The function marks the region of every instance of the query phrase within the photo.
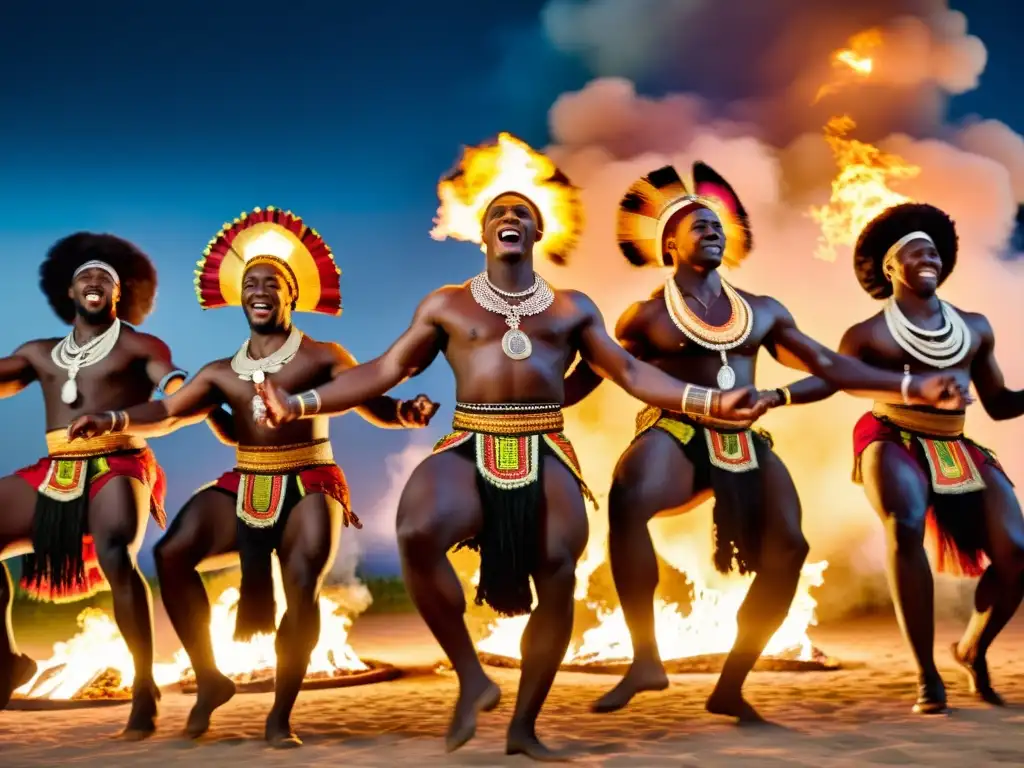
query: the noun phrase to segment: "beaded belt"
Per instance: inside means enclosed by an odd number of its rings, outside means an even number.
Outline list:
[[[491,404],[472,404],[460,402],[456,404],[453,419],[453,430],[496,435],[511,435],[544,434],[560,432],[565,428],[560,404],[555,403]]]
[[[52,458],[83,459],[108,455],[116,452],[145,449],[148,445],[144,439],[130,434],[120,433],[106,434],[94,437],[77,439],[69,442],[66,429],[47,431],[46,438],[48,454]]]
[[[954,438],[962,436],[966,419],[965,413],[954,411],[946,413],[938,413],[920,410],[892,404],[876,402],[873,406],[872,411],[873,415],[888,421],[901,429],[933,436]]]
[[[332,446],[328,437],[315,441],[285,446],[237,446],[236,451],[236,469],[245,472],[273,474],[288,472],[318,465],[334,464]]]

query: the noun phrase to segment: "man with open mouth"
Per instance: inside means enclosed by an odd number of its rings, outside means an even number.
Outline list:
[[[0,480],[0,559],[27,553],[21,586],[36,599],[59,602],[83,599],[110,585],[116,623],[134,659],[133,705],[123,737],[141,739],[154,732],[159,694],[152,677],[153,637],[150,593],[135,560],[150,515],[163,527],[166,482],[162,471],[144,440],[124,433],[70,442],[66,425],[83,413],[117,411],[149,401],[154,393],[167,394],[179,388],[188,374],[173,365],[169,349],[159,338],[134,330],[152,311],[157,287],[157,275],[148,257],[132,244],[112,235],[81,232],[59,241],[49,251],[40,269],[40,286],[57,316],[72,327],[65,338],[29,341],[0,362],[0,397],[10,397],[38,380],[45,404],[47,457]],[[9,629],[12,586],[6,565],[0,565],[0,613],[5,625],[0,631],[0,708],[6,706],[13,691],[33,678],[37,664],[16,650]]]
[[[919,667],[919,689],[914,711],[922,714],[941,713],[948,707],[945,687],[934,661],[934,592],[932,575],[924,545],[926,528],[934,537],[937,569],[980,578],[976,591],[973,616],[961,640],[952,646],[953,657],[967,672],[972,693],[984,701],[1000,707],[1004,702],[992,687],[986,660],[989,647],[1017,610],[1024,595],[1024,519],[1012,485],[993,453],[964,436],[965,410],[941,412],[908,404],[879,401],[854,426],[854,481],[863,484],[868,499],[887,527],[891,566],[891,587],[901,624]],[[965,392],[972,382],[984,409],[994,420],[1009,420],[1024,415],[1024,390],[1008,390],[994,354],[994,332],[984,315],[960,311],[937,297],[937,290],[950,275],[957,260],[958,238],[953,220],[941,210],[928,204],[906,203],[885,210],[865,227],[856,244],[853,266],[861,286],[873,298],[886,301],[881,312],[847,330],[839,351],[896,371],[922,372],[943,371],[955,376]],[[797,404],[817,402],[833,394],[833,388],[821,379],[809,378],[789,386],[786,402]]]
[[[238,553],[242,574],[234,638],[244,641],[257,634],[276,634],[277,665],[274,703],[265,725],[265,739],[277,748],[302,745],[290,726],[290,716],[320,633],[319,593],[324,576],[333,563],[342,524],[361,527],[351,509],[345,476],[333,457],[327,416],[299,421],[279,430],[260,425],[263,403],[253,388],[268,379],[293,389],[316,387],[357,363],[339,344],[316,341],[300,332],[292,321],[292,311],[341,315],[340,274],[330,250],[318,234],[289,212],[259,208],[223,228],[208,246],[197,270],[197,296],[203,309],[240,305],[248,321],[249,335],[234,355],[208,364],[170,398],[123,411],[79,417],[70,428],[72,439],[102,435],[160,436],[202,418],[223,404],[232,411],[231,435],[237,442],[235,468],[199,490],[178,514],[154,551],[166,611],[190,658],[197,681],[197,700],[187,720],[186,734],[195,739],[209,729],[212,713],[235,694],[235,683],[217,670],[210,635],[210,604],[198,571],[202,567],[218,567]],[[369,396],[357,403],[359,415],[384,428],[418,428],[426,425],[438,406],[422,395],[411,401]],[[277,628],[271,556],[277,550],[288,607]]]
[[[708,711],[744,721],[759,721],[760,715],[742,696],[742,684],[788,612],[809,547],[801,531],[801,504],[787,469],[773,450],[770,434],[753,428],[753,419],[710,419],[671,408],[648,407],[637,416],[636,436],[617,464],[609,497],[609,542],[612,573],[635,648],[631,666],[622,681],[593,705],[596,712],[610,712],[624,707],[638,692],[667,689],[668,681],[657,649],[653,602],[659,572],[647,523],[656,515],[682,513],[714,496],[715,567],[721,572],[756,573],[737,617],[738,635],[706,706]],[[710,167],[700,162],[693,164],[693,195],[672,165],[657,169],[633,184],[620,202],[617,239],[624,255],[634,266],[674,267],[674,272],[653,296],[630,307],[617,323],[617,337],[628,351],[673,376],[724,389],[754,385],[757,353],[764,348],[785,366],[816,373],[842,389],[879,399],[958,406],[962,397],[950,375],[904,377],[831,352],[801,332],[789,312],[777,300],[736,289],[718,274],[721,264],[737,268],[751,251],[752,241],[747,214],[733,187]],[[567,382],[567,404],[580,400],[601,381],[587,366],[578,366]]]
[[[397,532],[406,581],[417,607],[453,664],[461,685],[445,743],[450,752],[474,736],[478,712],[496,708],[501,692],[483,671],[464,621],[465,597],[446,554],[461,543],[479,550],[481,559],[477,599],[504,615],[531,615],[523,636],[522,674],[514,713],[507,733],[506,752],[543,760],[556,757],[535,735],[536,720],[571,638],[576,565],[587,543],[586,489],[574,450],[563,432],[562,400],[565,372],[577,354],[635,397],[662,407],[722,418],[753,419],[763,410],[753,387],[723,391],[690,385],[635,359],[610,338],[594,301],[578,291],[553,289],[534,269],[537,252],[563,263],[579,240],[583,210],[576,190],[550,160],[506,133],[495,142],[466,149],[460,164],[442,180],[435,238],[451,237],[480,244],[485,254],[485,270],[464,284],[441,287],[421,302],[407,331],[381,357],[338,375],[328,384],[293,396],[293,388],[266,381],[261,387],[268,422],[284,428],[305,417],[342,412],[422,371],[442,352],[455,374],[457,400],[452,431],[413,473],[398,504]]]

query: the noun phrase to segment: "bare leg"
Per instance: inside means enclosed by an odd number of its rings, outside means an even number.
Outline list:
[[[138,569],[135,558],[142,540],[149,515],[150,495],[148,488],[138,481],[124,477],[115,477],[106,484],[88,505],[89,526],[94,538],[99,564],[111,588],[115,620],[132,656],[135,670],[132,709],[122,737],[128,740],[139,740],[150,736],[156,729],[157,705],[160,693],[153,679],[153,627],[151,597],[148,586]]]
[[[290,716],[308,667],[311,654],[318,642],[320,631],[319,597],[323,578],[334,559],[338,544],[342,514],[339,504],[325,495],[317,493],[306,496],[292,511],[286,524],[280,551],[283,583],[288,606],[279,626],[276,640],[277,664],[274,704],[266,722],[265,737],[272,746],[279,748],[297,747],[302,743],[290,727]]]
[[[620,682],[592,706],[595,712],[611,712],[626,706],[633,697],[640,692],[667,689],[668,682],[656,644],[653,600],[658,581],[658,565],[648,526],[650,520],[660,512],[691,506],[707,498],[707,492],[693,498],[694,469],[675,439],[659,430],[651,430],[642,436],[627,449],[617,464],[609,496],[609,545],[612,574],[632,640],[633,660],[629,670]]]
[[[760,722],[760,716],[742,696],[742,686],[764,648],[785,619],[790,608],[809,549],[801,529],[801,508],[798,496],[788,471],[780,459],[769,451],[761,461],[764,524],[759,569],[737,614],[738,634],[737,639],[727,658],[721,675],[706,705],[709,712],[737,718],[742,722]]]
[[[402,494],[397,515],[397,534],[405,582],[416,607],[451,662],[459,680],[460,691],[446,738],[446,748],[450,752],[464,745],[475,733],[478,712],[494,709],[500,700],[500,689],[485,675],[463,618],[466,606],[462,587],[446,553],[455,545],[476,535],[481,529],[483,518],[473,462],[449,451],[426,458],[413,473]]]
[[[929,503],[929,480],[914,460],[899,446],[890,443],[878,442],[868,447],[861,458],[866,496],[886,526],[890,558],[889,579],[899,623],[916,659],[920,677],[918,697],[913,710],[924,715],[944,712],[947,703],[945,687],[934,661],[934,587],[932,574],[924,546],[925,521]]]
[[[547,456],[544,468],[544,541],[540,567],[533,576],[538,602],[529,620],[521,641],[522,665],[520,683],[514,714],[508,731],[506,754],[524,754],[539,761],[553,761],[562,759],[542,744],[536,736],[536,719],[548,694],[571,639],[574,607],[575,567],[587,544],[589,529],[585,506],[577,481],[555,457]]]
[[[987,552],[992,563],[980,579],[975,596],[975,611],[962,639],[952,647],[954,656],[968,673],[971,689],[980,699],[997,706],[1003,706],[1005,702],[992,687],[987,664],[987,652],[992,643],[1016,612],[1024,595],[1024,517],[1011,485],[1002,473],[986,465],[982,470],[987,487],[982,496],[983,519],[986,528]]]
[[[210,634],[211,611],[209,598],[197,569],[205,559],[237,550],[235,499],[227,493],[214,489],[207,489],[194,496],[180,511],[153,551],[164,605],[169,618],[191,661],[197,684],[196,702],[189,715],[185,730],[187,736],[197,738],[209,729],[212,713],[232,698],[235,692],[235,684],[217,670]]]
[[[0,560],[30,551],[30,540],[35,506],[36,492],[28,483],[15,475],[0,479],[0,508],[3,512],[0,516]],[[37,664],[28,657],[19,653],[14,637],[11,618],[11,609],[14,591],[9,571],[5,563],[0,562],[0,615],[4,623],[0,630],[0,712],[6,707],[14,691],[29,681],[37,671]]]

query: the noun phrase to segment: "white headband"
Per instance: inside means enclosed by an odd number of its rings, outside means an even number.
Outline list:
[[[81,273],[89,269],[100,269],[108,273],[116,285],[120,285],[120,279],[118,274],[111,265],[99,260],[91,260],[86,262],[76,269],[73,275],[72,280],[76,279]]]
[[[883,265],[891,259],[895,257],[902,248],[910,242],[917,239],[923,239],[935,246],[934,241],[929,234],[923,231],[915,231],[909,233],[898,240],[888,249],[883,260]]]

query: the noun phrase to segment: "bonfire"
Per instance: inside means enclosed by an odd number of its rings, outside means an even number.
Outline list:
[[[54,644],[52,657],[40,662],[36,676],[15,692],[16,698],[53,701],[90,702],[130,699],[134,674],[132,659],[113,619],[101,609],[87,608],[78,617],[81,631],[69,640]],[[321,629],[320,639],[312,654],[304,686],[310,688],[349,685],[358,682],[374,682],[394,676],[397,672],[390,666],[360,659],[347,641],[353,615],[366,605],[369,595],[361,584],[356,587],[327,588],[320,599]],[[222,592],[212,606],[210,628],[215,658],[221,671],[232,678],[243,692],[271,690],[274,683],[276,659],[273,636],[259,636],[244,644],[233,639],[238,590],[231,586]],[[160,688],[177,687],[187,693],[195,691],[195,679],[186,653],[179,649],[171,662],[154,664],[154,680]],[[273,575],[279,623],[286,605],[279,565],[275,557]]]

